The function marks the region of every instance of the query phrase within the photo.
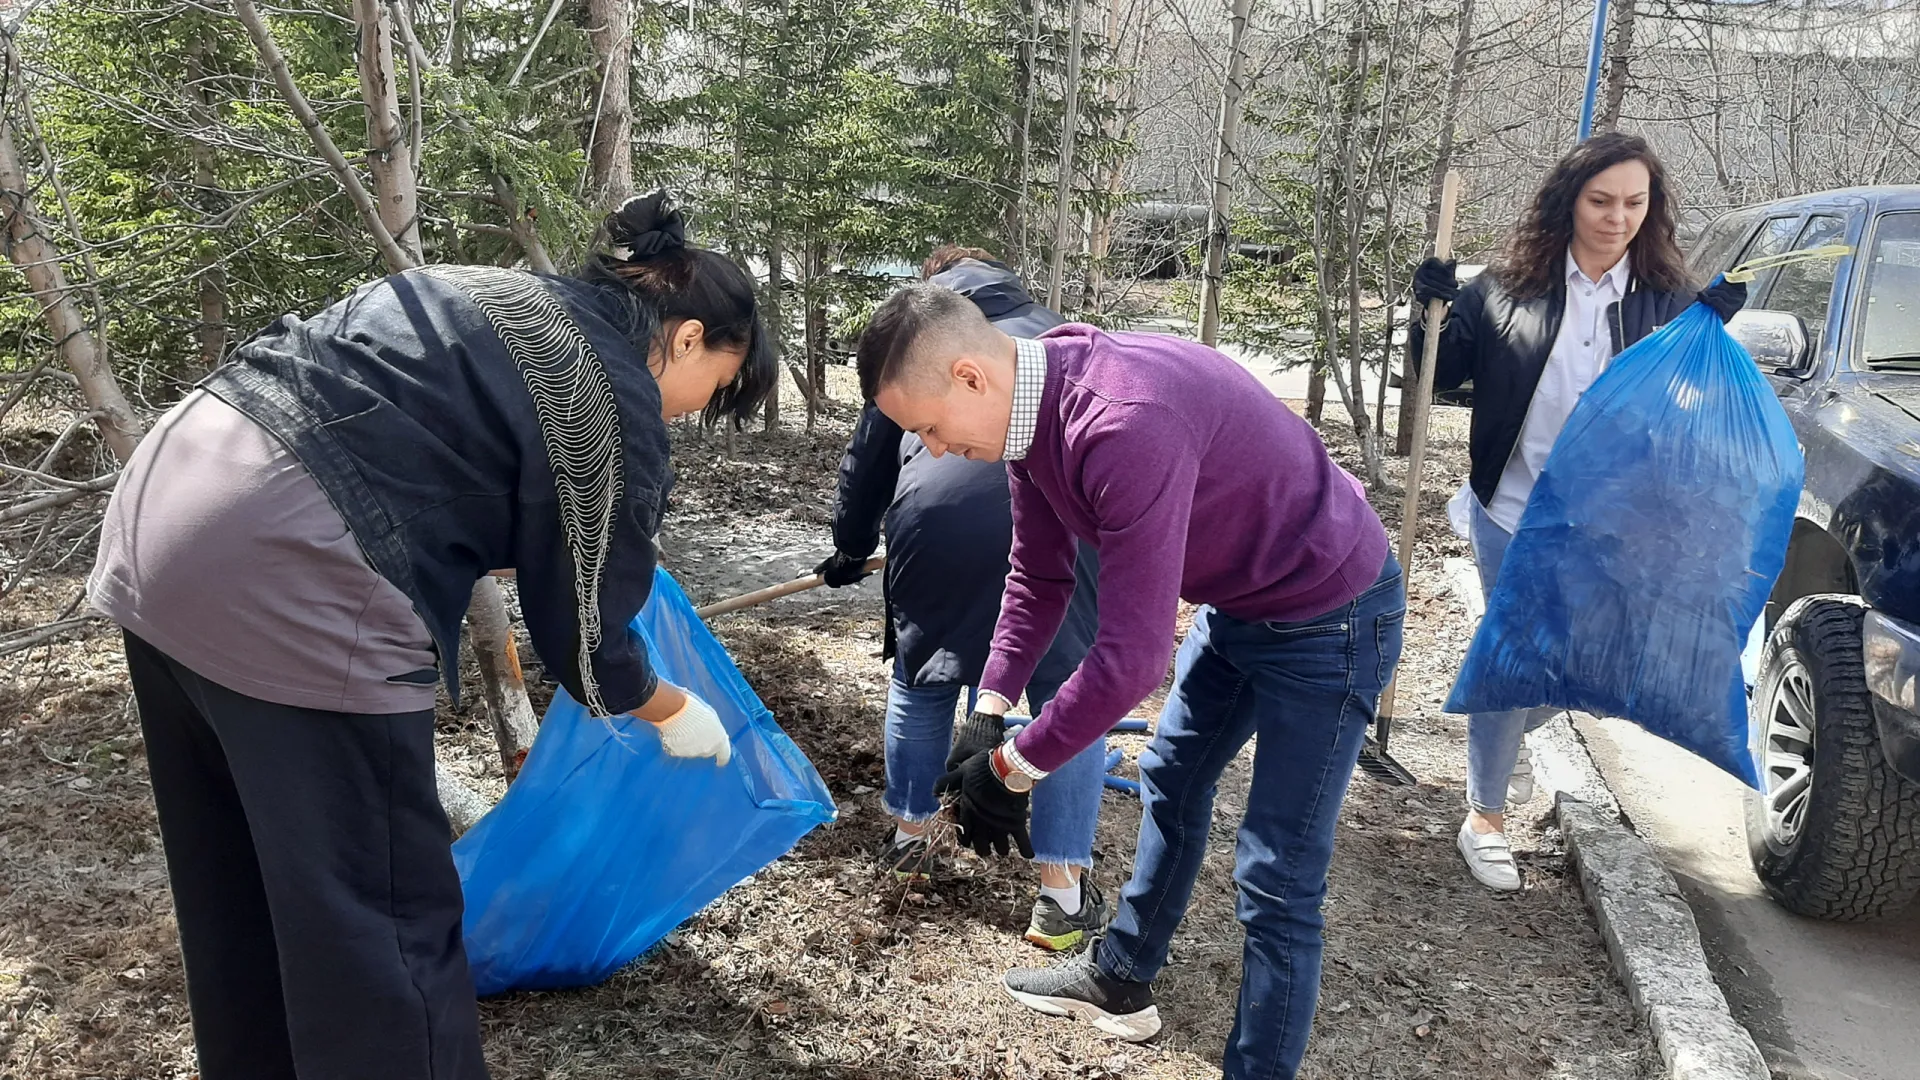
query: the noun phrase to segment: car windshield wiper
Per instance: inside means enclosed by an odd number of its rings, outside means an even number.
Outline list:
[[[1920,354],[1910,354],[1882,357],[1873,357],[1868,360],[1869,366],[1874,369],[1909,370],[1920,371]]]

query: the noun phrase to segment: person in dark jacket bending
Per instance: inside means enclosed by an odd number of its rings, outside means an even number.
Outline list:
[[[1727,320],[1745,303],[1745,285],[1724,283],[1697,293],[1675,240],[1675,209],[1663,166],[1642,138],[1611,132],[1591,138],[1571,151],[1550,171],[1496,266],[1461,288],[1452,263],[1430,258],[1416,270],[1413,293],[1417,311],[1436,298],[1453,303],[1439,343],[1434,385],[1437,392],[1474,384],[1470,434],[1471,544],[1484,591],[1492,591],[1506,549],[1548,455],[1580,396],[1619,352],[1639,341],[1700,298]],[[1493,890],[1516,891],[1523,885],[1504,833],[1505,804],[1529,800],[1534,785],[1522,735],[1550,719],[1558,710],[1542,708],[1469,717],[1468,814],[1456,842],[1475,878]],[[1424,325],[1415,322],[1410,343],[1411,368],[1422,355]]]
[[[666,421],[690,413],[739,422],[766,396],[775,374],[749,277],[725,257],[685,245],[683,219],[661,193],[626,204],[605,225],[625,257],[599,255],[575,279],[481,266],[433,266],[377,280],[309,319],[286,316],[254,337],[153,428],[128,464],[107,513],[89,599],[122,626],[180,930],[201,1077],[210,1080],[472,1080],[485,1078],[476,1003],[462,942],[462,895],[436,790],[432,744],[436,683],[457,691],[459,629],[475,582],[487,572],[515,569],[532,644],[549,672],[591,711],[655,733],[667,755],[726,764],[730,737],[706,702],[657,678],[629,624],[651,592],[657,531],[671,482]]]
[[[922,877],[930,864],[924,830],[941,806],[933,789],[946,769],[959,689],[979,685],[1008,572],[1012,524],[1006,468],[1002,463],[932,455],[918,436],[905,433],[869,402],[842,462],[834,513],[835,556],[818,568],[835,588],[864,577],[862,565],[878,546],[883,518],[888,549],[885,583],[889,622],[887,654],[894,660],[886,720],[887,809],[897,824],[884,845],[883,859],[900,877]],[[1049,950],[1072,948],[1104,926],[1108,907],[1087,873],[1105,772],[1104,742],[1089,747],[1035,789],[1033,842],[1041,880],[1026,939]],[[1029,339],[1065,321],[1033,300],[1015,272],[982,250],[948,245],[933,252],[921,276],[970,299],[1003,333]],[[1067,617],[1027,689],[1029,708],[1037,715],[1084,658],[1096,631],[1094,553],[1082,545],[1074,571],[1077,582]]]

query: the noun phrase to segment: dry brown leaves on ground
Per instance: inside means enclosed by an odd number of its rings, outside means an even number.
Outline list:
[[[1157,994],[1167,1030],[1156,1043],[1130,1047],[1018,1008],[997,987],[1004,969],[1045,959],[1020,939],[1034,884],[1022,866],[955,856],[942,880],[913,891],[885,880],[871,853],[884,832],[881,726],[886,670],[879,658],[878,589],[871,587],[793,600],[722,620],[717,629],[782,724],[814,761],[839,802],[842,817],[688,923],[656,951],[596,988],[515,995],[482,1003],[488,1061],[498,1080],[1036,1077],[1176,1079],[1214,1076],[1232,1018],[1240,951],[1231,869],[1234,829],[1247,795],[1250,747],[1222,781],[1208,859]],[[1394,750],[1425,782],[1394,790],[1357,778],[1344,808],[1330,890],[1324,987],[1304,1077],[1634,1079],[1655,1075],[1651,1044],[1614,979],[1554,836],[1522,821],[1516,830],[1528,891],[1502,899],[1472,885],[1453,850],[1464,765],[1462,722],[1438,709],[1465,643],[1460,614],[1436,568],[1465,550],[1446,530],[1440,505],[1464,470],[1464,417],[1443,412],[1435,426],[1436,467],[1414,576]],[[106,632],[9,658],[0,699],[0,1078],[170,1080],[190,1075],[192,1056],[184,989],[138,732],[115,639]],[[787,577],[824,555],[832,470],[852,417],[842,407],[813,435],[741,436],[736,460],[723,459],[717,438],[679,449],[676,518],[664,547],[698,601]],[[443,756],[482,786],[501,786],[481,706],[442,712]],[[1096,875],[1112,896],[1129,869],[1138,802],[1111,792],[1103,808]],[[9,605],[0,630],[33,624],[36,601]],[[46,606],[65,604],[75,578],[39,587]],[[1121,736],[1129,773],[1145,739]],[[1397,497],[1380,498],[1384,516],[1397,525]],[[1329,439],[1343,458],[1353,449],[1336,431]]]

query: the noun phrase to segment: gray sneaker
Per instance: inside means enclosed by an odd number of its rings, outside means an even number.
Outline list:
[[[1008,994],[1023,1005],[1048,1015],[1074,1017],[1091,1023],[1096,1029],[1131,1043],[1147,1040],[1159,1032],[1161,1024],[1150,983],[1124,981],[1108,977],[1098,969],[1094,949],[1088,949],[1060,964],[1047,968],[1022,968],[1009,971],[1002,980]]]
[[[880,855],[881,865],[890,872],[897,882],[921,882],[930,880],[933,862],[930,846],[924,836],[917,836],[900,839],[890,832],[882,845]]]
[[[1082,902],[1078,913],[1069,916],[1057,901],[1042,894],[1033,905],[1030,924],[1025,936],[1026,941],[1052,951],[1065,951],[1075,947],[1104,929],[1110,916],[1108,904],[1095,885],[1090,874],[1082,876]]]

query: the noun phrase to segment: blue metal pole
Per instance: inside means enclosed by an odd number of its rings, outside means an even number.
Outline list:
[[[1596,5],[1591,37],[1584,97],[1579,127],[1578,141],[1584,141],[1592,134],[1598,80],[1603,55],[1609,0],[1596,0]]]

